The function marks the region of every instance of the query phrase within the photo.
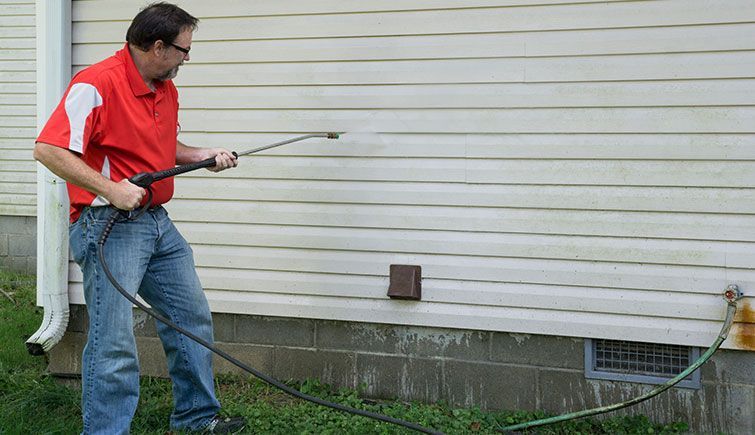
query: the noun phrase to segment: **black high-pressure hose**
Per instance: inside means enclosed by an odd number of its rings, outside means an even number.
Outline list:
[[[139,301],[120,285],[112,274],[107,264],[104,253],[104,246],[113,228],[118,221],[119,216],[125,216],[125,220],[136,220],[151,204],[152,194],[150,186],[153,182],[169,177],[202,168],[215,166],[215,159],[211,158],[200,162],[194,163],[152,173],[139,173],[128,180],[135,184],[148,190],[149,195],[147,203],[133,218],[130,213],[113,207],[113,212],[109,218],[98,241],[98,258],[108,279],[120,294],[151,316],[182,334],[252,375],[292,396],[340,411],[362,416],[408,428],[423,433],[441,435],[443,433],[417,424],[376,413],[346,406],[306,394],[294,389],[240,361],[197,336],[179,326],[159,313],[146,306]],[[311,137],[326,137],[332,139],[338,139],[338,134],[334,133],[308,135],[254,149],[233,155],[238,157]]]

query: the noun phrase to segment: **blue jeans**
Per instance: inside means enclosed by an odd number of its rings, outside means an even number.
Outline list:
[[[70,226],[70,243],[74,259],[82,268],[84,279],[84,290],[89,319],[89,331],[82,362],[82,406],[84,434],[127,434],[137,405],[139,392],[139,370],[133,327],[132,305],[113,286],[104,273],[97,255],[97,241],[113,209],[109,207],[85,208],[78,220]],[[210,310],[195,270],[192,250],[174,226],[164,208],[159,207],[148,211],[135,221],[122,221],[115,225],[104,248],[107,265],[121,286],[133,294],[137,293],[158,312],[207,341],[213,342],[213,330]],[[214,390],[211,352],[158,321],[157,330],[167,357],[169,373],[173,382],[174,409],[170,421],[172,429],[201,430],[220,409]]]

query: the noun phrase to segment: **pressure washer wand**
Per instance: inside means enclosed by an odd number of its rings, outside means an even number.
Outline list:
[[[146,188],[155,182],[167,178],[202,168],[214,167],[216,164],[215,156],[202,161],[178,166],[169,169],[148,173],[139,173],[129,178],[131,183],[143,188]],[[339,139],[339,133],[329,133],[321,133],[309,134],[260,147],[237,153],[238,152],[232,152],[235,157],[243,156],[259,152],[265,150],[311,138],[320,137],[331,139]]]

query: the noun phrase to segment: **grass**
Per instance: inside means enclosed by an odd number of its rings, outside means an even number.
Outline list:
[[[43,311],[35,306],[34,278],[0,271],[0,370],[0,434],[78,434],[81,430],[80,392],[77,388],[63,385],[45,373],[46,359],[28,355],[23,342],[39,327]],[[412,434],[409,430],[328,409],[292,398],[252,378],[238,375],[222,375],[217,378],[217,392],[227,414],[246,416],[250,425],[244,433],[265,434]],[[451,434],[493,434],[496,427],[544,417],[545,413],[517,411],[487,412],[475,408],[461,409],[442,404],[430,405],[397,401],[374,401],[361,398],[356,390],[336,390],[315,380],[307,380],[302,383],[290,383],[304,392],[349,406],[370,410],[421,424]],[[663,425],[655,424],[643,416],[615,417],[602,420],[585,419],[568,422],[539,429],[539,434],[673,434],[686,432],[686,423]],[[141,382],[140,403],[132,425],[132,434],[169,434],[168,421],[172,406],[171,389],[169,380],[144,377]]]

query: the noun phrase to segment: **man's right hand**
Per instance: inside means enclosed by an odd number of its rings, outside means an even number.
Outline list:
[[[129,211],[138,207],[146,193],[146,190],[133,184],[126,179],[124,179],[119,182],[112,185],[113,187],[108,199],[112,205],[119,209]]]

